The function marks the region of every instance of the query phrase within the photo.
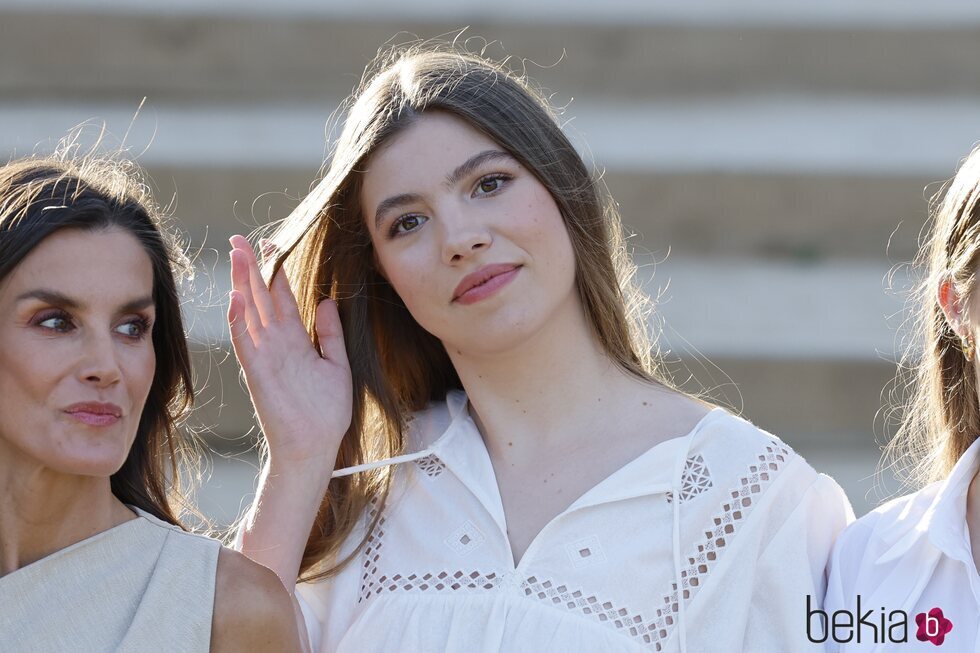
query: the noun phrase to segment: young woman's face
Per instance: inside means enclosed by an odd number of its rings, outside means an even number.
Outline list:
[[[0,456],[68,474],[108,477],[122,467],[134,438],[155,371],[155,354],[151,338],[154,313],[152,262],[138,241],[123,229],[91,230],[63,229],[43,240],[0,284]]]
[[[371,157],[364,174],[360,199],[379,267],[419,324],[450,347],[474,354],[495,354],[526,340],[551,319],[559,319],[563,312],[581,311],[574,287],[575,263],[570,240],[557,204],[538,180],[491,139],[454,116],[440,112],[425,113]]]

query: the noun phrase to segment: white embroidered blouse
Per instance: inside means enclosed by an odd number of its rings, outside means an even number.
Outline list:
[[[451,392],[447,399],[414,416],[409,443],[419,452],[398,458],[392,490],[377,527],[356,559],[332,579],[299,585],[297,591],[315,652],[466,651],[785,651],[819,650],[804,636],[806,596],[821,606],[825,585],[825,565],[837,533],[854,517],[846,498],[833,480],[816,472],[781,441],[721,409],[711,410],[688,435],[658,444],[589,490],[542,529],[515,566],[491,462],[462,392]],[[349,539],[348,552],[359,542],[369,519]]]

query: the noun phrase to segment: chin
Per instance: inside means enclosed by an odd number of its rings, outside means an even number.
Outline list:
[[[117,439],[107,438],[95,442],[87,438],[76,438],[59,448],[59,454],[56,459],[44,461],[45,465],[62,473],[81,476],[108,477],[118,472],[125,462],[129,453],[131,442],[122,438]]]

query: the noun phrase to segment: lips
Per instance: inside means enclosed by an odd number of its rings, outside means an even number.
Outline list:
[[[107,426],[115,423],[122,417],[122,409],[118,406],[111,403],[97,402],[82,402],[71,405],[63,411],[80,422],[90,426]]]
[[[468,292],[485,284],[493,278],[513,271],[522,266],[515,264],[491,264],[482,267],[472,273],[465,276],[457,286],[453,294],[453,301],[459,300]]]

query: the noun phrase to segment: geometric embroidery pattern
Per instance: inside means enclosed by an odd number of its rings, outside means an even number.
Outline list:
[[[749,514],[755,502],[774,478],[791,453],[789,449],[773,440],[758,457],[757,463],[749,466],[747,475],[741,477],[720,509],[712,518],[703,538],[687,558],[687,566],[681,569],[682,595],[680,599],[676,580],[670,583],[670,589],[656,605],[655,614],[649,620],[640,614],[565,585],[533,577],[527,579],[522,586],[527,596],[589,616],[600,623],[622,631],[636,641],[660,652],[676,625],[680,600],[689,603],[714,567],[722,552]],[[703,461],[696,461],[691,467],[703,465]],[[702,488],[690,496],[705,492]]]
[[[416,465],[428,476],[432,478],[439,476],[445,469],[445,464],[433,453],[415,461]]]
[[[599,622],[625,631],[631,637],[645,643],[652,643],[652,634],[640,615],[631,613],[625,607],[619,607],[608,601],[602,601],[594,595],[588,595],[577,589],[571,589],[564,585],[556,585],[549,580],[541,581],[533,575],[525,580],[521,586],[526,596],[591,617]]]
[[[697,593],[761,495],[774,479],[792,453],[791,449],[771,439],[764,451],[738,481],[709,523],[700,542],[691,550],[681,571],[681,588],[672,580],[669,591],[663,595],[649,618],[587,592],[535,576],[527,577],[520,586],[525,596],[580,614],[621,632],[637,642],[660,652],[676,626],[680,600],[689,603]],[[466,571],[379,575],[380,551],[383,543],[385,519],[383,514],[366,543],[359,602],[384,592],[492,590],[501,584],[501,576],[494,572]],[[700,455],[687,460],[680,499],[682,503],[713,487],[708,470]],[[468,533],[460,538],[460,544],[466,546],[478,539]],[[583,546],[578,555],[587,558],[594,554],[591,547]],[[377,500],[373,499],[369,511],[371,520],[378,513]]]
[[[464,524],[446,538],[445,543],[456,553],[460,555],[465,555],[478,548],[485,542],[485,536],[471,521],[467,520]]]
[[[701,455],[697,455],[687,459],[681,480],[680,500],[682,504],[691,499],[703,493],[712,487],[710,473]],[[666,497],[668,504],[672,503],[673,497],[671,492],[667,492]]]
[[[775,477],[791,454],[791,450],[772,439],[759,456],[757,463],[749,466],[748,472],[730,492],[730,499],[723,503],[719,512],[714,516],[708,529],[704,531],[704,537],[687,558],[687,566],[681,570],[682,600],[688,603],[703,584],[706,577],[715,566],[720,555],[750,512],[755,502]],[[671,591],[664,596],[656,612],[655,650],[661,651],[663,643],[672,632],[678,610],[678,590],[676,582],[671,582]]]
[[[442,571],[433,573],[381,575],[379,571],[380,555],[385,532],[384,527],[386,519],[383,514],[378,521],[376,527],[369,536],[362,554],[363,560],[362,578],[358,603],[385,592],[404,591],[432,591],[489,590],[500,584],[500,576],[494,572],[466,571],[459,570],[452,572]],[[475,533],[461,536],[466,542],[460,542],[465,547],[471,544],[475,546],[483,541],[483,535],[474,527]],[[369,520],[373,520],[378,511],[377,498],[372,498],[369,510]]]
[[[597,536],[592,535],[585,538],[580,539],[565,546],[566,553],[572,564],[577,568],[581,568],[592,565],[605,563],[606,559],[605,555],[601,547]]]
[[[380,559],[380,552],[383,542],[385,519],[383,514],[368,536],[362,556],[364,560],[362,572],[362,580],[358,602],[365,600],[374,593],[380,592],[380,586],[378,582],[378,566]],[[378,497],[371,497],[368,522],[373,521],[378,512]]]

